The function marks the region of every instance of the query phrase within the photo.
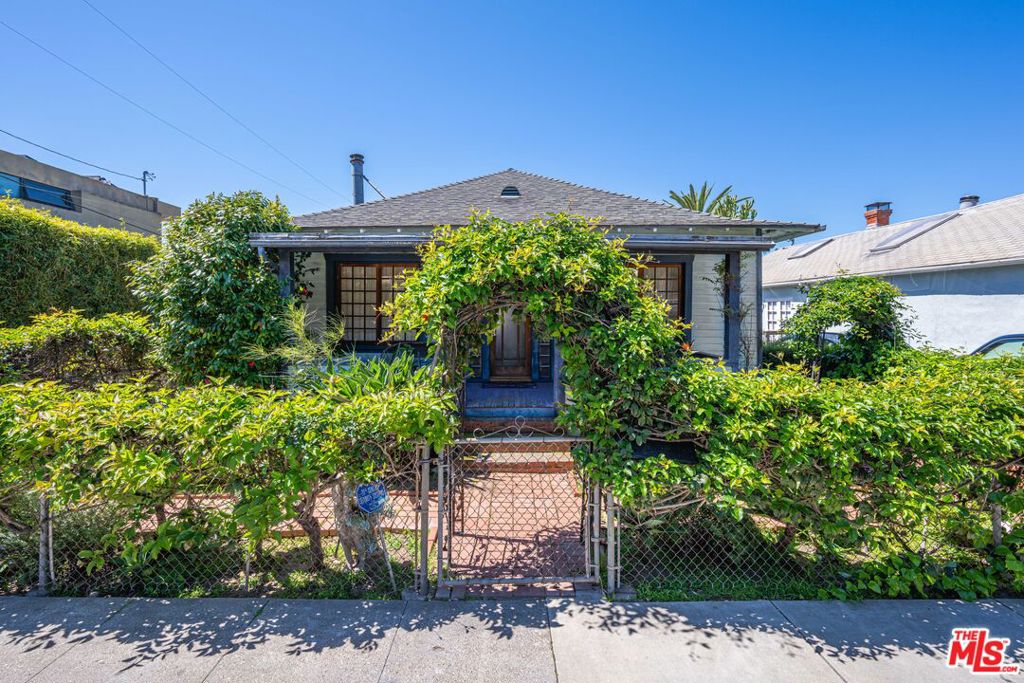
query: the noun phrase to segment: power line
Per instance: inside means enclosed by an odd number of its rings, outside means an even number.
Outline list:
[[[206,93],[158,56],[88,0],[81,0],[90,8],[162,66],[238,125],[280,156],[331,192],[340,195],[340,192],[319,178],[293,159],[231,113]]]
[[[381,196],[382,201],[388,199],[384,195],[381,190],[377,189],[377,187],[374,183],[370,182],[370,178],[365,175],[361,178],[367,181],[367,184],[374,188],[375,193]]]
[[[76,66],[4,21],[0,18],[0,24],[53,57],[62,63],[144,113],[221,157],[254,174],[276,185],[308,200],[324,206],[328,206],[323,202],[319,201],[264,174],[232,156],[222,151],[183,129]]]
[[[117,171],[85,161],[63,153],[40,144],[31,141],[0,128],[0,133],[3,133],[11,137],[33,146],[84,165],[110,173],[135,180],[142,180],[142,178]]]

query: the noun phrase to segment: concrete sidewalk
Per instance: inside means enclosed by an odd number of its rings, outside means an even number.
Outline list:
[[[581,603],[566,600],[479,602],[387,602],[215,599],[190,600],[80,599],[0,597],[0,680],[5,681],[237,681],[483,681],[572,682],[725,681],[939,681],[972,679],[964,669],[947,669],[944,658],[952,627],[987,626],[995,636],[1012,639],[1012,661],[1024,662],[1024,600],[1001,600],[967,604],[954,601],[875,601],[851,604],[828,602]],[[1006,676],[1002,679],[1024,681],[1024,676]]]

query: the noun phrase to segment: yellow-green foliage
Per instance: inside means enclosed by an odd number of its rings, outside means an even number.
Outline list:
[[[174,547],[187,547],[208,534],[257,542],[268,537],[276,525],[295,518],[301,524],[313,511],[312,501],[341,478],[357,483],[406,472],[416,467],[415,445],[423,440],[441,448],[454,432],[454,399],[431,381],[423,386],[412,384],[418,377],[409,375],[380,382],[371,391],[353,391],[342,383],[331,383],[317,391],[286,392],[213,384],[184,389],[153,388],[141,383],[99,385],[93,390],[75,390],[56,383],[0,384],[0,519],[12,517],[4,511],[28,490],[45,491],[56,511],[90,506],[97,502],[118,509],[123,525],[103,541],[130,563],[142,562]],[[182,495],[230,495],[232,506],[199,523],[187,516],[162,524],[153,538],[139,533],[140,524]],[[93,570],[107,553],[91,548],[96,554],[83,553]]]
[[[71,384],[86,385],[123,379],[129,376],[152,373],[155,369],[148,357],[154,343],[154,336],[145,317],[136,313],[110,314],[96,318],[85,318],[76,311],[41,314],[34,317],[31,325],[12,328],[0,328],[0,382],[35,379],[56,380]]]
[[[9,198],[0,197],[0,324],[12,326],[30,323],[32,316],[53,309],[77,309],[90,316],[138,310],[138,305],[127,284],[132,264],[145,260],[155,254],[159,246],[157,240],[123,230],[90,227],[56,217],[45,211],[29,209]]]

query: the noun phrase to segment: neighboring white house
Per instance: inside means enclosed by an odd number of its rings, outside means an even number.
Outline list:
[[[883,277],[901,289],[914,317],[914,328],[920,337],[915,343],[971,351],[997,336],[1024,332],[1024,194],[980,204],[976,195],[961,198],[959,208],[943,213],[888,225],[891,209],[889,203],[868,204],[866,229],[774,250],[763,258],[763,332],[775,333],[806,297],[800,287],[832,278],[843,272]]]

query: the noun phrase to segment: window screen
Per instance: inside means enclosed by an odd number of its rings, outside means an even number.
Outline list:
[[[682,264],[661,264],[651,263],[645,265],[641,271],[643,278],[652,282],[653,287],[658,297],[669,304],[671,318],[682,318]]]
[[[358,343],[380,343],[390,328],[391,319],[378,313],[382,304],[393,301],[397,293],[404,289],[405,270],[416,267],[408,264],[338,264],[337,269],[337,301],[338,313],[345,325],[345,337],[348,341]],[[403,333],[392,340],[409,342],[416,341],[413,333]]]

